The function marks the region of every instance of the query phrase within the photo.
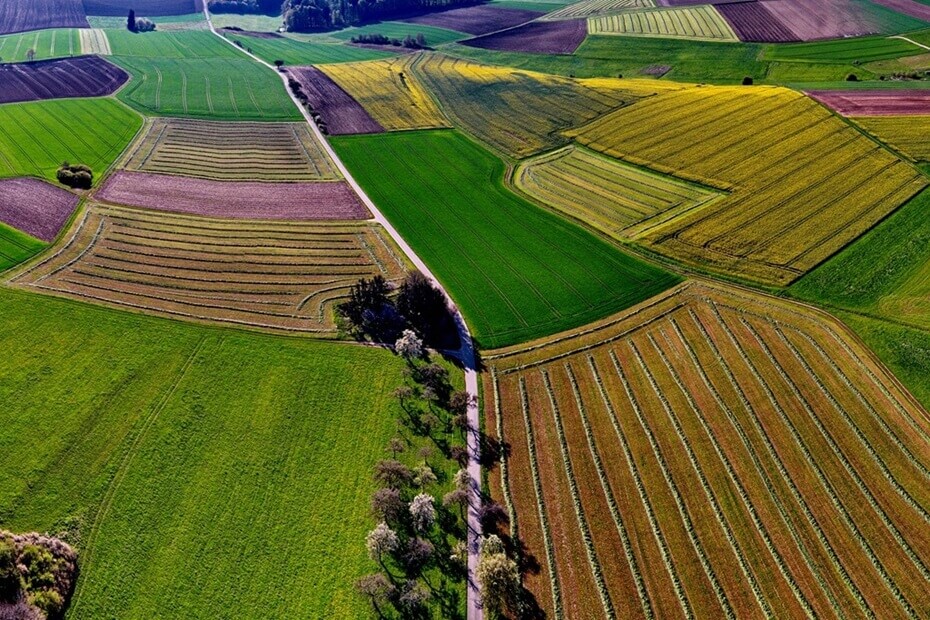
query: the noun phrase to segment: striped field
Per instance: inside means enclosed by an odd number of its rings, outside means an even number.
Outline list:
[[[709,6],[634,11],[589,18],[588,23],[589,33],[595,35],[611,35],[644,36],[719,41],[738,41],[738,38],[730,26],[714,7]]]
[[[687,184],[670,177],[643,170],[583,148],[570,146],[520,163],[514,175],[514,183],[520,190],[535,199],[617,238],[634,238],[667,220],[701,207],[720,196],[718,192]]]
[[[557,20],[586,18],[599,15],[609,14],[622,11],[654,7],[654,0],[584,0],[580,2],[572,3],[560,9],[547,14],[541,20]]]
[[[74,56],[82,54],[81,40],[78,34],[84,30],[72,29],[49,29],[9,35],[0,36],[0,57],[4,63],[27,61],[27,53],[31,48],[35,53],[34,60]]]
[[[156,119],[149,122],[148,130],[129,152],[123,167],[129,170],[221,180],[298,181],[332,180],[341,178],[333,162],[304,123],[236,123],[175,119]]]
[[[930,609],[930,417],[858,340],[831,318],[796,304],[716,285],[691,282],[623,314],[567,334],[484,355],[487,425],[507,449],[491,475],[492,494],[509,508],[511,531],[541,570],[527,575],[526,584],[552,618],[876,618],[925,617]]]
[[[83,54],[89,54],[110,55],[112,52],[109,44],[109,40],[105,29],[80,29],[80,36],[81,50]]]
[[[917,161],[930,161],[930,116],[875,116],[854,118],[855,122],[877,138],[906,156]]]
[[[378,225],[344,222],[279,222],[217,219],[106,206],[91,206],[77,221],[56,252],[13,280],[15,284],[69,297],[168,316],[330,336],[335,333],[334,308],[358,279],[381,274],[390,281],[399,281],[406,271],[406,264]]]

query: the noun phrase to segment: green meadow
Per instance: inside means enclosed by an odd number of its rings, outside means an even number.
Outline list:
[[[34,60],[39,60],[62,57],[77,56],[82,54],[79,31],[75,29],[48,29],[0,36],[0,62],[6,63],[27,61],[27,51],[31,49],[35,52]]]
[[[45,243],[23,232],[0,222],[0,271],[5,270],[31,257],[46,247]]]
[[[266,62],[273,63],[279,60],[288,65],[303,65],[361,61],[389,57],[395,54],[389,52],[347,45],[340,40],[324,36],[265,38],[251,37],[227,31],[224,35],[230,40],[241,44],[242,48],[248,50]]]

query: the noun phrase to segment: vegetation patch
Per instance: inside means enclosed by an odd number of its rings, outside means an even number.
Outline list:
[[[930,549],[912,525],[927,520],[930,497],[923,482],[930,466],[930,417],[847,328],[826,315],[792,303],[716,285],[691,282],[629,311],[578,330],[520,346],[486,353],[485,397],[487,425],[501,443],[501,466],[490,473],[492,497],[511,498],[518,526],[502,532],[522,553],[523,566],[541,566],[524,580],[544,610],[574,618],[602,600],[621,617],[719,617],[752,614],[785,618],[834,617],[853,611],[921,609],[928,599],[923,577]]]
[[[563,329],[567,325],[580,325],[640,301],[676,283],[677,278],[628,255],[590,233],[517,197],[502,186],[503,163],[454,130],[379,134],[368,136],[338,137],[331,140],[355,178],[450,291],[481,345],[490,347],[517,342]]]
[[[60,617],[67,605],[77,577],[77,554],[69,545],[56,538],[35,533],[18,535],[0,530],[0,615],[11,620],[42,620]]]
[[[129,75],[120,68],[97,56],[83,56],[78,58],[50,60],[17,64],[0,64],[0,104],[63,98],[100,97],[111,94],[119,88],[129,79]]]
[[[405,264],[377,226],[368,224],[232,221],[134,210],[114,207],[93,206],[82,216],[54,254],[14,280],[17,284],[74,298],[182,318],[327,335],[335,334],[334,305],[347,297],[350,287],[361,277],[381,276],[389,282],[398,282],[405,272]]]
[[[83,34],[86,30],[70,29],[47,29],[3,36],[0,36],[0,58],[4,62],[19,62],[41,60],[78,55],[82,53],[81,40],[79,33]]]
[[[801,61],[830,62],[847,64],[854,63],[864,63],[872,61],[898,58],[919,53],[923,49],[903,39],[883,37],[862,37],[858,38],[765,46],[762,55],[764,59],[778,61]]]
[[[322,72],[357,101],[380,126],[388,130],[418,129],[448,127],[448,123],[411,68],[413,60],[407,57],[393,59],[349,64],[327,65],[320,68]]]
[[[147,130],[128,153],[122,166],[127,170],[184,176],[223,181],[306,181],[339,180],[341,176],[323,146],[318,142],[306,123],[235,123],[177,119],[156,119],[148,123]]]
[[[719,41],[738,41],[736,35],[728,24],[712,5],[706,6],[629,11],[615,14],[588,18],[588,28],[590,33],[596,35],[650,36]]]
[[[925,178],[910,165],[897,158],[805,96],[782,88],[700,87],[664,93],[608,115],[568,134],[594,150],[666,173],[731,192],[729,196],[697,211],[686,212],[651,229],[640,241],[655,249],[685,262],[774,285],[787,285],[853,240],[928,185]]]
[[[28,178],[0,180],[0,220],[9,225],[43,241],[50,242],[55,239],[77,205],[79,199],[76,195],[36,179]]]
[[[0,106],[0,177],[36,176],[56,181],[56,173],[63,161],[80,162],[97,171],[106,170],[132,140],[142,125],[142,119],[133,111],[112,99],[69,99]]]
[[[930,161],[930,116],[875,116],[854,118],[855,122],[877,138],[904,155],[916,161]]]
[[[260,38],[244,36],[227,31],[225,36],[243,49],[252,53],[268,63],[280,61],[289,66],[314,65],[333,63],[356,62],[393,56],[397,53],[349,45],[340,40],[320,37],[312,37],[305,39],[289,36],[274,38]]]

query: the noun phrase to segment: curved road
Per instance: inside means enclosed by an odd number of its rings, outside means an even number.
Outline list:
[[[480,457],[477,358],[470,332],[462,316],[451,297],[439,281],[367,195],[348,170],[304,107],[291,91],[287,83],[287,76],[262,59],[235,44],[218,33],[214,27],[205,3],[204,14],[211,32],[225,42],[257,62],[276,72],[282,79],[286,91],[309,125],[317,139],[323,146],[345,179],[373,215],[374,219],[384,228],[418,270],[424,274],[442,292],[453,311],[462,345],[456,355],[464,366],[466,390],[470,398],[467,417],[468,423],[466,441],[469,457],[467,469],[470,481],[470,488],[468,516],[468,535],[467,620],[483,620],[479,590],[475,577],[478,555],[478,542],[482,533],[479,512],[482,503]]]

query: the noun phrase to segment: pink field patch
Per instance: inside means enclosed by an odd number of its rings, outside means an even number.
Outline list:
[[[896,11],[912,17],[930,22],[930,6],[911,0],[871,0],[876,3]]]
[[[429,13],[401,20],[406,22],[439,27],[475,35],[483,35],[523,24],[543,15],[545,13],[523,10],[498,8],[490,5],[477,5],[467,7]]]
[[[787,27],[778,20],[761,2],[742,2],[740,3],[724,4],[717,7],[718,12],[730,23],[740,40],[746,42],[790,42],[799,40],[797,36]]]
[[[0,64],[0,103],[9,103],[59,98],[96,97],[112,94],[129,79],[129,75],[122,69],[97,56],[81,56],[81,57],[12,64]]]
[[[803,41],[860,36],[881,32],[881,26],[859,6],[849,0],[763,0],[759,3],[799,39]]]
[[[29,178],[0,180],[0,220],[9,225],[43,241],[50,242],[54,240],[76,206],[79,200],[78,196],[45,182]]]
[[[145,173],[119,171],[110,177],[96,196],[100,200],[117,204],[206,216],[238,219],[301,220],[360,220],[370,218],[370,214],[349,186],[343,182],[276,183],[215,181]]]
[[[551,54],[572,54],[584,40],[587,35],[586,19],[544,22],[533,22],[507,30],[464,41],[464,45],[491,50]]]
[[[930,115],[930,91],[924,90],[851,90],[811,91],[807,94],[825,105],[846,116],[888,116],[911,115]]]

